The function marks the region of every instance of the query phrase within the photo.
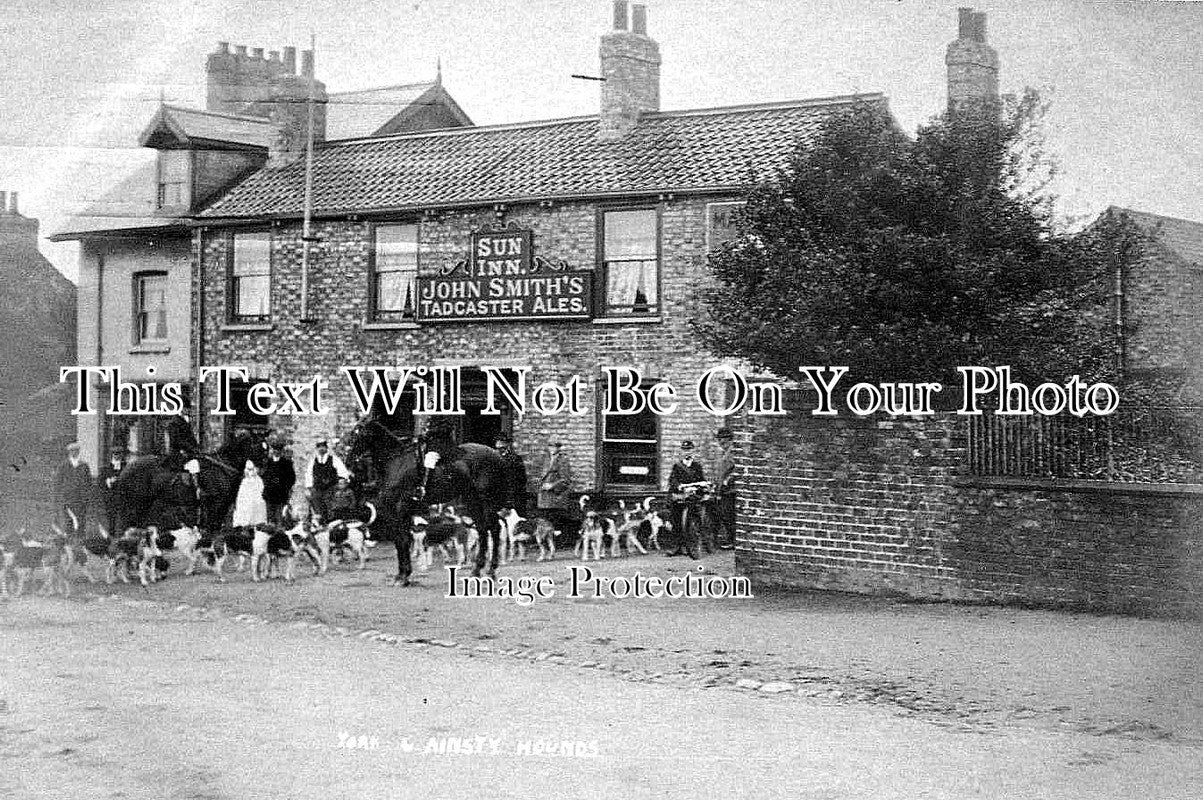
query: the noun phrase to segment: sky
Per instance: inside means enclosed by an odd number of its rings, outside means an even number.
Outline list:
[[[440,60],[446,88],[476,124],[508,123],[597,113],[599,85],[570,76],[598,74],[598,38],[611,24],[611,0],[115,0],[0,0],[0,190],[20,192],[21,213],[40,218],[43,237],[68,227],[69,217],[154,156],[136,142],[160,100],[203,108],[206,56],[221,41],[274,50],[316,42],[317,76],[334,92],[433,79]],[[990,1],[973,7],[988,14],[988,40],[1000,52],[1002,92],[1037,87],[1051,103],[1046,140],[1061,169],[1054,188],[1064,218],[1081,222],[1113,204],[1203,222],[1203,2]],[[661,109],[671,110],[802,99],[860,92],[883,92],[902,127],[911,130],[941,110],[945,101],[945,47],[956,37],[958,2],[898,0],[647,0],[649,34],[661,44]],[[42,250],[68,278],[76,278],[76,245],[42,242]]]

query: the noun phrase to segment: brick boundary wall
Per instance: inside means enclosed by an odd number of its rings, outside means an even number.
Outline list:
[[[787,394],[787,416],[749,418],[737,445],[741,478],[738,507],[737,567],[759,588],[807,588],[934,600],[1010,604],[1144,615],[1203,616],[1203,487],[965,477],[963,472],[966,420],[949,413],[926,418],[853,417],[846,410],[836,417],[819,418],[796,392]]]

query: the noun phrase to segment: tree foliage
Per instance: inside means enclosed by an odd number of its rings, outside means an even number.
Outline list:
[[[899,131],[882,105],[864,103],[830,119],[814,141],[798,149],[788,169],[751,187],[737,238],[711,256],[717,283],[705,296],[710,319],[698,326],[707,345],[719,355],[743,359],[783,376],[794,376],[801,365],[845,365],[856,379],[940,380],[952,384],[956,365],[1011,366],[1017,379],[1060,380],[1074,374],[1105,380],[1115,367],[1108,304],[1118,259],[1127,259],[1135,233],[1121,220],[1105,219],[1075,236],[1056,228],[1046,183],[1053,174],[1038,137],[1043,105],[1032,91],[1005,102],[998,116],[941,117],[909,137]]]

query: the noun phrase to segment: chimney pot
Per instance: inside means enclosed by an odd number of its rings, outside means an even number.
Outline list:
[[[283,50],[283,61],[286,71],[291,74],[295,74],[296,70],[296,47],[292,46],[286,46]]]
[[[9,210],[12,215],[19,215],[18,204],[18,191],[11,191],[9,194]]]
[[[974,37],[975,41],[986,43],[986,12],[977,12],[973,14],[974,20]]]
[[[251,50],[252,58],[258,59],[262,59],[264,56],[264,48],[258,47]]]
[[[632,6],[632,32],[636,34],[647,35],[647,6],[639,3]]]
[[[962,7],[958,9],[958,39],[973,39],[974,15],[972,8],[966,7]]]
[[[235,55],[243,58],[247,56],[247,46],[243,45],[235,45]]]
[[[228,54],[230,51],[230,43],[227,41],[219,41],[217,44],[218,48],[216,52],[223,54]]]
[[[623,31],[628,30],[628,0],[614,0],[613,8],[614,18],[614,30]]]
[[[0,215],[3,215],[7,213],[7,191],[0,191]]]
[[[301,73],[303,77],[314,78],[314,52],[311,50],[305,50],[301,52],[302,60]]]

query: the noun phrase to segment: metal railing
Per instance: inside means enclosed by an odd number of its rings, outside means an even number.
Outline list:
[[[967,454],[969,474],[976,476],[1058,478],[1143,483],[1203,484],[1203,407],[1140,407],[1123,409],[1105,417],[1041,416],[996,416],[988,411],[981,416],[968,418]]]

